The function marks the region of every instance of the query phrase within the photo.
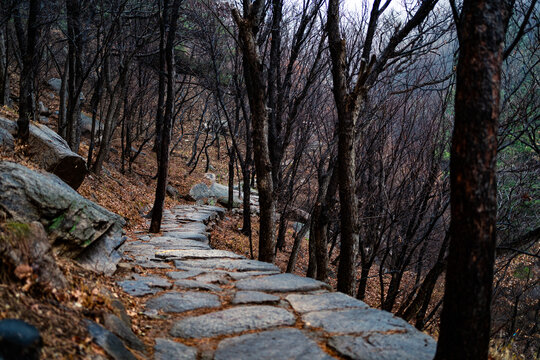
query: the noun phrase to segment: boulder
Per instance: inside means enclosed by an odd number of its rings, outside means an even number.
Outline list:
[[[2,263],[2,271],[9,276],[13,273],[18,279],[22,280],[28,277],[36,276],[37,282],[43,285],[50,285],[56,288],[64,288],[66,284],[65,278],[62,272],[58,267],[52,254],[51,247],[44,228],[42,224],[36,221],[29,224],[14,222],[8,222],[0,228],[0,263]]]
[[[19,319],[5,319],[0,321],[0,359],[25,359],[30,360],[39,359],[40,357],[41,348],[43,344],[42,338],[37,328]]]
[[[205,200],[211,198],[215,198],[220,203],[224,205],[228,205],[228,186],[222,185],[218,183],[213,183],[209,186],[205,183],[200,183],[193,186],[190,190],[189,194],[191,199],[195,201]],[[242,200],[238,198],[236,191],[233,197],[233,207],[240,207],[242,204]]]
[[[62,80],[58,78],[52,78],[47,82],[49,86],[50,87],[58,94],[59,94],[61,90]],[[82,91],[79,97],[81,102],[83,102],[85,101],[85,97]]]
[[[167,185],[166,190],[167,195],[168,195],[172,198],[176,200],[180,198],[181,196],[179,192],[176,188],[171,185]]]
[[[52,78],[46,83],[57,93],[59,93],[61,89],[61,83],[62,83],[61,79],[57,78]]]
[[[117,250],[125,240],[122,234],[122,228],[126,222],[123,218],[84,198],[55,175],[37,172],[19,164],[4,161],[0,163],[0,216],[12,221],[25,222],[39,221],[46,229],[53,248],[58,254],[76,259],[86,268],[112,275],[121,258]]]
[[[50,110],[46,107],[42,101],[39,101],[39,105],[38,107],[40,116],[41,115],[47,116],[51,115],[51,114]]]
[[[89,116],[81,112],[80,124],[81,130],[81,135],[86,137],[90,137],[91,133],[92,125],[92,118]],[[103,123],[102,123],[98,120],[96,120],[95,131],[96,134],[99,140],[100,136],[104,129]]]
[[[45,125],[37,124],[30,124],[30,133],[29,146],[27,150],[29,156],[36,164],[47,171],[56,175],[73,188],[77,189],[83,181],[87,171],[85,160],[79,155],[71,151],[66,141],[59,135]],[[17,130],[16,123],[7,119],[0,117],[0,128],[7,130],[14,136]]]
[[[13,135],[7,130],[1,127],[0,128],[0,149],[9,151],[13,151],[14,149],[14,145],[15,141]]]
[[[213,196],[213,194],[210,190],[207,185],[203,183],[201,183],[194,185],[190,190],[189,195],[191,199],[195,201],[209,198]]]
[[[218,202],[224,205],[228,205],[229,198],[228,193],[229,189],[228,186],[222,185],[218,183],[214,183],[210,188],[210,189],[216,198],[217,198]],[[238,198],[237,194],[233,192],[233,207],[237,208],[242,206],[242,200]]]

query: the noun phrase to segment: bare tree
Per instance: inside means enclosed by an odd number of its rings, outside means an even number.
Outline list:
[[[167,90],[165,106],[165,111],[163,117],[163,127],[161,137],[158,161],[158,178],[150,228],[150,232],[156,233],[160,231],[167,182],[169,163],[169,149],[171,138],[171,131],[174,113],[175,91],[175,73],[174,44],[175,40],[180,6],[183,0],[174,0],[169,9],[169,4],[168,0],[164,0],[164,14],[161,18],[166,21],[165,25],[168,29],[165,47],[160,48],[160,52],[164,52],[167,69]],[[159,69],[164,72],[165,68]],[[158,112],[163,111],[158,108]]]
[[[272,169],[269,150],[268,137],[268,115],[266,103],[265,85],[263,80],[262,63],[257,43],[257,35],[264,16],[264,0],[257,0],[251,3],[244,1],[244,13],[243,18],[237,9],[232,9],[232,15],[238,27],[240,44],[243,54],[244,75],[251,113],[251,119],[253,127],[253,145],[255,156],[255,168],[257,176],[257,185],[259,193],[260,213],[259,248],[259,261],[273,262],[275,255],[275,213],[276,207],[273,188]]]
[[[490,315],[496,235],[496,217],[497,213],[495,167],[497,148],[497,126],[499,111],[501,68],[506,28],[512,4],[503,0],[487,0],[473,1],[465,0],[460,14],[454,9],[460,47],[457,71],[457,85],[455,103],[455,119],[451,151],[451,209],[450,242],[443,308],[441,318],[441,330],[437,348],[436,359],[487,359],[490,334]]]
[[[23,59],[23,66],[20,79],[19,112],[19,118],[17,122],[18,128],[17,136],[22,142],[27,142],[29,137],[29,122],[35,118],[35,97],[34,86],[36,79],[38,63],[39,63],[37,45],[38,47],[39,29],[39,19],[41,0],[30,0],[27,27],[27,31],[26,40],[22,43],[27,46],[20,46],[25,49]]]

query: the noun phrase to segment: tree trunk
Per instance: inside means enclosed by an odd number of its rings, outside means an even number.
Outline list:
[[[9,66],[9,45],[7,33],[7,24],[0,33],[0,106],[4,105],[9,106],[10,104],[10,89]]]
[[[19,118],[17,122],[18,128],[17,136],[22,142],[27,143],[29,136],[29,122],[35,118],[35,100],[34,85],[39,61],[38,56],[37,46],[39,34],[39,24],[38,19],[40,8],[40,0],[30,0],[26,46],[25,52],[23,58],[23,68],[21,73],[20,82],[19,107]]]
[[[267,262],[273,262],[275,257],[275,202],[273,190],[272,167],[269,150],[268,137],[268,116],[266,106],[265,88],[262,73],[263,69],[256,40],[256,30],[261,23],[264,1],[256,0],[249,8],[249,14],[246,14],[246,18],[242,18],[235,8],[232,13],[239,30],[240,43],[243,53],[244,74],[250,107],[253,132],[253,148],[255,155],[255,167],[257,178],[257,185],[259,194],[260,214],[259,247],[259,260]]]
[[[160,151],[160,147],[162,135],[163,123],[163,107],[165,100],[165,87],[166,83],[165,78],[165,70],[166,62],[165,55],[164,51],[160,51],[159,58],[159,66],[158,89],[158,101],[157,106],[156,127],[156,131],[154,144],[153,148],[159,161]],[[160,21],[160,49],[165,49],[165,25],[166,27],[165,18],[168,10],[164,8],[162,11]]]
[[[251,173],[250,168],[250,164],[249,165],[247,155],[246,160],[245,166],[243,170],[242,176],[243,180],[242,186],[243,194],[243,218],[242,233],[247,236],[251,236],[251,216],[250,199],[251,195],[250,180]]]
[[[66,117],[67,131],[67,140],[70,147],[74,152],[78,152],[80,141],[80,132],[81,92],[83,77],[82,61],[83,41],[83,34],[81,26],[81,2],[78,0],[66,0],[66,9],[68,29],[68,82],[67,105]]]
[[[179,15],[179,8],[182,0],[174,0],[170,10],[170,14],[168,23],[169,27],[166,46],[164,50],[167,67],[167,96],[165,106],[165,111],[159,151],[158,162],[158,178],[150,228],[150,232],[157,234],[160,230],[167,183],[169,163],[169,147],[171,139],[171,130],[174,113],[175,89],[174,82],[175,78],[174,43]],[[168,7],[168,0],[164,0],[164,7]]]
[[[232,211],[234,199],[234,151],[231,147],[228,152],[229,157],[228,172],[229,172],[228,177],[228,199],[227,208],[230,212],[231,209]]]
[[[451,186],[451,234],[443,309],[441,317],[441,330],[435,359],[487,359],[490,334],[490,312],[496,232],[496,183],[495,172],[497,145],[497,123],[499,114],[500,78],[506,20],[509,15],[505,0],[465,0],[458,26],[460,49],[457,71],[457,82],[455,104],[455,121],[452,139],[450,172]]]
[[[61,84],[59,96],[59,104],[58,127],[58,134],[62,136],[65,139],[67,139],[67,99],[68,95],[67,86],[69,67],[69,58],[67,57],[66,59],[63,73],[61,75]]]

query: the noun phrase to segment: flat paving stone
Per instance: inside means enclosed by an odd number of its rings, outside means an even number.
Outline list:
[[[198,268],[231,270],[242,271],[279,271],[278,267],[272,264],[255,260],[241,259],[194,259],[192,260],[175,260],[174,263],[177,268],[188,267]]]
[[[206,243],[208,242],[208,237],[205,233],[201,233],[191,230],[189,231],[174,231],[166,232],[163,234],[167,237],[179,239],[189,239],[199,241]],[[205,229],[203,229],[202,232],[205,232]]]
[[[201,308],[212,308],[221,306],[221,303],[216,295],[208,293],[196,292],[168,292],[158,297],[152,298],[146,302],[146,310],[160,310],[164,312],[174,313],[178,313]]]
[[[244,256],[236,254],[232,252],[223,250],[209,250],[190,249],[186,250],[161,250],[156,252],[155,255],[158,258],[175,260],[190,259],[206,259],[223,258],[240,259],[244,259]]]
[[[267,303],[276,303],[280,301],[280,297],[257,291],[238,291],[235,295],[232,301],[233,304],[248,304],[252,303],[253,304],[258,303],[256,304]]]
[[[372,333],[362,336],[335,336],[329,339],[328,344],[341,354],[351,359],[358,360],[392,360],[396,359],[405,360],[430,360],[434,358],[436,350],[436,342],[429,336],[418,331],[407,333],[393,333],[388,334],[384,333]]]
[[[137,274],[133,274],[132,276],[134,280],[139,281],[141,281],[145,283],[149,286],[151,287],[155,287],[167,289],[172,287],[172,284],[166,279],[162,277],[158,276],[144,276]]]
[[[147,242],[140,242],[140,245],[150,245],[155,247],[174,246],[178,246],[179,248],[200,247],[211,249],[210,248],[207,241],[196,240],[187,238],[183,238],[170,236],[162,236],[160,237],[154,237],[151,241]]]
[[[368,305],[363,302],[345,294],[338,292],[331,292],[315,295],[291,294],[285,298],[291,305],[296,312],[303,313],[314,311],[328,310],[350,308],[368,308]]]
[[[161,261],[157,261],[137,259],[134,263],[136,265],[140,266],[144,268],[150,268],[167,269],[171,268],[171,265]]]
[[[295,316],[289,312],[281,308],[261,305],[262,306],[241,306],[194,317],[185,318],[175,323],[170,331],[171,335],[176,337],[191,338],[195,338],[212,337],[220,335],[231,334],[249,330],[261,330],[276,326],[293,325],[295,322]]]
[[[278,274],[281,272],[279,271],[245,271],[241,272],[227,272],[227,274],[235,280],[238,280],[252,277],[263,276]]]
[[[88,331],[92,338],[94,342],[106,351],[113,359],[118,360],[136,360],[136,357],[127,349],[119,338],[111,332],[100,325],[92,321],[88,320],[84,320],[87,327]]]
[[[219,286],[199,281],[193,280],[181,279],[183,280],[179,280],[175,281],[175,285],[178,287],[188,289],[198,289],[212,291],[222,291],[222,290]]]
[[[122,320],[118,316],[111,314],[106,314],[104,317],[104,323],[106,328],[118,336],[127,343],[128,346],[133,349],[138,351],[142,351],[146,348],[143,343],[133,332],[130,326],[129,326]]]
[[[369,309],[358,309],[332,310],[316,312],[310,312],[302,316],[302,319],[308,326],[322,328],[327,332],[332,333],[361,333],[377,331],[379,332],[394,331],[409,331],[407,330],[418,331],[402,319],[394,316],[390,313],[385,311],[368,308]]]
[[[194,277],[204,272],[204,270],[200,269],[191,269],[193,270],[180,271],[176,271],[168,272],[166,275],[175,280],[187,279],[193,277]]]
[[[227,278],[227,274],[219,273],[205,273],[197,276],[196,275],[195,280],[207,283],[213,283],[225,285],[230,283],[230,282]]]
[[[238,337],[226,339],[220,342],[214,356],[214,360],[228,360],[232,359],[247,360],[266,360],[285,359],[308,360],[328,360],[334,358],[327,354],[318,346],[316,342],[308,338],[299,329],[281,329],[251,334],[243,335]]]
[[[322,282],[309,278],[302,277],[291,274],[278,274],[252,279],[244,279],[240,280],[236,283],[236,287],[240,290],[253,290],[258,291],[279,292],[302,291],[309,291],[328,287],[328,285]]]
[[[183,344],[171,340],[160,338],[155,339],[156,343],[154,347],[154,360],[196,360],[197,356],[197,351],[195,348],[187,346]]]
[[[156,293],[160,291],[160,289],[154,287],[150,287],[148,284],[143,281],[131,280],[123,280],[116,283],[127,293],[132,296],[137,296],[135,297],[143,296]]]

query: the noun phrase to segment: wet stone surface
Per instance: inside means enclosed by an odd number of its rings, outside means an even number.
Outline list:
[[[158,338],[155,340],[154,353],[154,360],[197,360],[197,351],[194,347],[189,347],[183,344],[168,339]]]
[[[294,329],[280,329],[241,336],[223,340],[219,344],[214,357],[217,360],[228,360],[233,359],[256,360],[292,359],[305,360],[329,360],[334,358],[327,354],[312,340],[306,337],[300,330]]]
[[[259,291],[278,292],[307,291],[320,289],[322,288],[326,288],[328,285],[319,281],[309,278],[302,277],[291,274],[279,274],[275,275],[267,276],[254,279],[246,279],[240,280],[236,283],[236,287],[240,290],[250,290]]]
[[[293,325],[296,320],[295,316],[289,312],[280,308],[269,306],[240,306],[238,307],[180,320],[174,324],[170,332],[171,336],[187,338],[201,338],[236,333],[248,330],[261,330],[276,326]]]
[[[341,293],[331,292],[327,284],[308,278],[282,273],[275,265],[246,258],[228,251],[212,250],[208,244],[210,228],[225,212],[223,208],[201,205],[183,205],[164,211],[161,235],[137,232],[136,239],[128,240],[120,249],[125,259],[116,279],[124,291],[133,296],[145,296],[144,316],[159,328],[159,337],[153,340],[153,349],[146,349],[123,316],[107,314],[104,322],[111,332],[97,324],[89,325],[94,341],[115,359],[135,359],[134,355],[126,348],[134,349],[140,357],[153,353],[157,360],[192,359],[243,360],[298,359],[307,360],[332,359],[336,353],[343,358],[368,360],[381,359],[432,359],[435,351],[435,341],[399,318],[387,312],[369,308],[365,303]],[[291,327],[299,324],[301,329]]]
[[[363,302],[347,295],[337,292],[322,293],[324,294],[311,295],[293,294],[286,296],[286,299],[291,305],[296,312],[303,313],[314,311],[329,310],[349,308],[368,308],[368,306]]]
[[[370,333],[364,336],[338,336],[332,337],[329,341],[329,345],[335,349],[340,353],[352,359],[365,360],[392,360],[396,359],[411,360],[431,360],[435,356],[436,344],[434,340],[429,336],[419,332],[408,332],[406,333],[392,333],[388,334],[382,333]]]
[[[158,297],[153,298],[147,301],[146,306],[147,309],[173,313],[178,313],[201,308],[211,308],[218,307],[222,304],[217,296],[209,293],[195,292],[189,291],[191,292],[168,292]]]
[[[238,291],[232,301],[233,304],[248,304],[271,303],[275,303],[279,302],[280,298],[276,296],[268,294],[262,292],[252,291]]]

